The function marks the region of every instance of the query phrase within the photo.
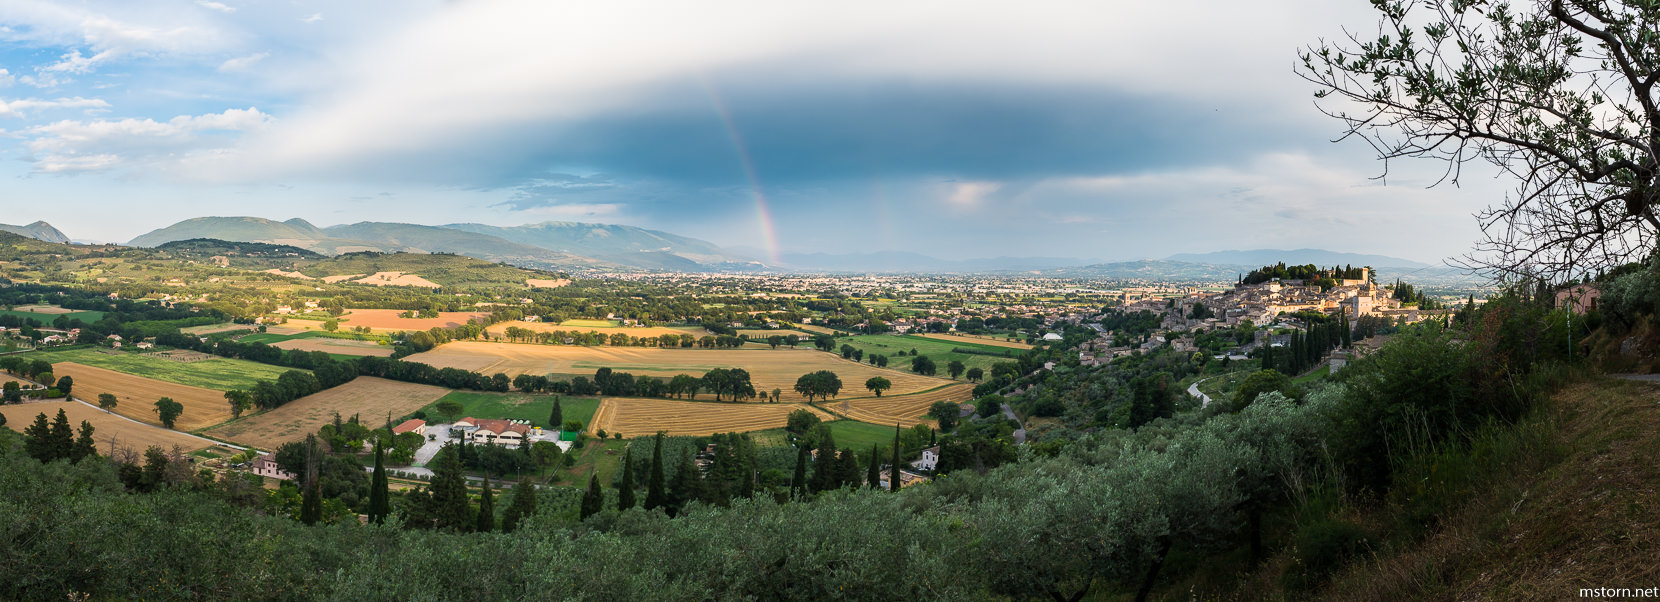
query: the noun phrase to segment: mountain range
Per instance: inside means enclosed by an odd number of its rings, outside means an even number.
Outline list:
[[[1307,249],[1285,250],[1266,249],[1177,254],[1166,258],[1116,262],[1059,257],[1004,257],[969,259],[943,259],[913,252],[885,251],[858,253],[787,253],[766,264],[753,258],[769,256],[764,250],[739,247],[726,248],[704,240],[631,226],[572,222],[548,222],[509,227],[464,222],[438,226],[368,221],[320,228],[301,218],[278,221],[255,217],[202,217],[185,220],[131,239],[129,246],[154,248],[173,242],[200,239],[290,246],[328,256],[365,251],[388,253],[448,253],[535,269],[552,270],[783,271],[843,273],[973,273],[1020,272],[1053,276],[1155,280],[1228,281],[1251,269],[1280,262],[1296,264],[1373,266],[1383,271],[1450,280],[1471,279],[1454,270],[1396,257]],[[70,237],[43,221],[24,226],[0,225],[0,230],[49,242],[70,243]]]

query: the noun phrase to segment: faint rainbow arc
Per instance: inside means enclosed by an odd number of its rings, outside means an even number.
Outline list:
[[[774,222],[767,197],[761,184],[752,158],[742,135],[732,117],[730,109],[707,76],[700,74],[698,80],[711,102],[716,113],[724,128],[749,184],[754,199],[756,214],[763,241],[773,265],[782,265],[781,255]]]

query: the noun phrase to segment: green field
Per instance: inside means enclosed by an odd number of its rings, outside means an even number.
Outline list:
[[[0,310],[0,316],[9,316],[37,320],[49,328],[57,317],[65,317],[71,320],[78,319],[89,324],[97,322],[103,318],[105,312],[95,311],[78,311],[60,314],[52,314],[5,310]]]
[[[82,348],[41,352],[30,357],[54,363],[71,362],[174,383],[223,391],[235,389],[250,389],[261,381],[275,381],[282,373],[295,369],[219,357],[190,363],[173,361],[147,354],[128,352],[108,353],[93,349]]]
[[[836,338],[834,351],[839,354],[840,347],[845,344],[863,350],[867,359],[872,353],[890,356],[888,367],[903,370],[910,370],[910,352],[913,348],[922,356],[927,356],[935,362],[938,370],[935,376],[948,377],[947,364],[954,360],[963,362],[968,368],[978,367],[989,372],[993,364],[1000,361],[1010,361],[1020,350],[976,344],[968,341],[949,341],[912,336],[883,334],[879,335],[861,335]],[[982,355],[953,352],[953,348],[960,348],[980,350],[997,355]],[[1011,353],[1010,357],[1002,357],[1005,352]],[[898,356],[902,352],[906,353],[905,357]]]
[[[450,393],[421,410],[434,417],[439,415],[435,408],[437,404],[446,400],[460,402],[463,407],[462,417],[472,417],[484,419],[508,419],[525,420],[536,426],[546,427],[555,396],[514,393],[470,392],[456,391]],[[567,397],[559,396],[563,420],[579,420],[586,425],[591,419],[599,404],[599,398]]]
[[[365,335],[347,332],[330,333],[323,331],[307,331],[295,334],[257,333],[242,337],[237,341],[245,343],[262,343],[267,345],[291,340],[315,338],[326,338],[351,340],[382,341],[388,337],[381,335]]]
[[[893,426],[885,426],[850,420],[842,419],[824,423],[831,429],[837,448],[849,448],[866,455],[873,444],[891,449],[895,432]],[[768,447],[781,447],[790,445],[787,433],[784,429],[772,429],[763,431],[751,432],[750,436],[757,446]]]
[[[585,486],[591,471],[596,475],[609,494],[615,494],[609,490],[614,474],[621,469],[625,451],[630,441],[626,440],[608,439],[603,442],[590,438],[583,448],[570,450],[579,457],[575,464],[568,468],[561,468],[550,477],[554,485]]]

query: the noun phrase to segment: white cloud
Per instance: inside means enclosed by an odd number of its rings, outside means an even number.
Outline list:
[[[255,54],[229,59],[225,61],[218,67],[217,71],[224,73],[229,72],[244,71],[254,64],[270,56],[270,52],[261,52]]]
[[[182,115],[164,122],[146,119],[75,121],[65,120],[22,130],[36,171],[51,173],[101,171],[137,165],[152,165],[165,169],[179,166],[198,157],[220,155],[231,143],[234,134],[261,130],[269,126],[274,120],[255,107],[194,116]]]
[[[104,51],[89,57],[83,56],[79,50],[74,50],[61,56],[58,62],[40,68],[40,71],[75,74],[89,73],[96,64],[105,61],[114,56],[113,51]]]
[[[197,0],[196,4],[199,6],[224,13],[234,13],[237,9],[234,7],[218,2],[206,0]]]
[[[72,4],[37,0],[0,0],[0,42],[66,49],[57,62],[38,67],[34,85],[45,87],[67,83],[56,74],[87,73],[108,62],[126,57],[200,54],[225,48],[231,39],[220,26],[183,11],[167,10],[148,2],[133,2]]]
[[[323,21],[324,17],[322,13],[315,13],[308,17],[302,18],[299,20],[304,23],[311,24]]]
[[[976,208],[982,205],[988,197],[999,191],[1002,187],[1002,183],[982,181],[953,183],[946,198],[950,204],[959,208]]]
[[[9,73],[8,69],[0,68],[0,88],[8,87],[17,82],[16,77]]]
[[[619,215],[624,205],[616,203],[599,203],[595,204],[567,204],[540,206],[523,209],[522,213],[543,217],[570,220],[579,219],[614,218]]]
[[[54,100],[24,99],[9,101],[0,100],[0,118],[12,117],[13,118],[24,117],[26,112],[38,110],[74,108],[107,108],[111,105],[101,99],[90,99],[79,97],[59,98]]]

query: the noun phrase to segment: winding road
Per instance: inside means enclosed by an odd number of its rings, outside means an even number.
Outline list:
[[[1200,379],[1189,386],[1188,393],[1192,396],[1201,399],[1201,409],[1206,408],[1211,401],[1211,398],[1198,389],[1199,384],[1210,379],[1208,378],[1204,379]]]

